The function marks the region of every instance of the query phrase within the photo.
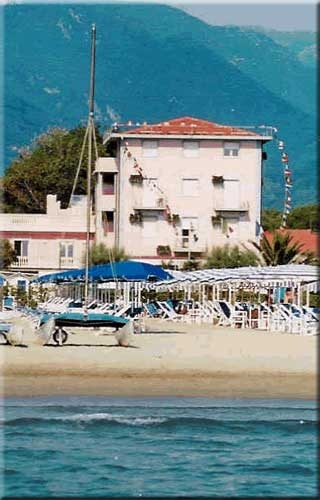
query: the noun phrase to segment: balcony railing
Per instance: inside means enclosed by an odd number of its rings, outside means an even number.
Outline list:
[[[244,130],[248,130],[248,132],[254,133],[258,135],[264,136],[272,139],[275,135],[277,131],[275,127],[267,125],[247,126],[249,125],[234,125],[235,128],[239,128]]]
[[[181,237],[176,240],[174,245],[173,247],[173,251],[177,253],[202,253],[206,251],[205,245],[198,241],[196,242],[193,238],[185,237]]]
[[[18,256],[15,261],[11,264],[11,267],[19,268],[26,267],[29,265],[29,261],[27,256]]]
[[[234,206],[226,204],[217,204],[214,208],[215,211],[218,212],[248,212],[250,207],[248,202],[244,202],[240,203],[236,206]]]
[[[134,210],[151,211],[164,211],[166,207],[165,205],[166,205],[165,201],[163,198],[159,198],[154,200],[150,200],[150,202],[145,201],[138,205],[138,204],[134,206]]]
[[[74,258],[72,257],[61,257],[60,259],[60,263],[61,267],[68,267],[73,265],[74,263]]]
[[[133,210],[138,211],[156,211],[161,212],[165,210],[163,209],[165,208],[154,205],[151,205],[151,204],[147,206],[143,205],[138,205],[138,204],[133,207]]]

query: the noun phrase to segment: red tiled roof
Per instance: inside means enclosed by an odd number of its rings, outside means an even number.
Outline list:
[[[292,243],[296,243],[301,244],[301,252],[305,252],[308,251],[318,255],[319,253],[318,239],[319,237],[318,233],[313,232],[309,229],[284,229],[280,231],[282,231],[289,234],[292,238]],[[268,231],[265,231],[266,238],[270,241],[272,237],[272,233]]]
[[[126,134],[148,134],[177,135],[216,135],[239,136],[255,136],[256,134],[243,129],[219,124],[191,117],[183,117],[155,124],[144,124],[140,127],[126,132]]]

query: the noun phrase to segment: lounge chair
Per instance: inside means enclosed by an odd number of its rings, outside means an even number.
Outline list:
[[[156,301],[156,304],[163,313],[162,318],[163,319],[171,321],[179,321],[183,320],[184,316],[185,315],[178,314],[171,306],[168,302],[164,301]]]
[[[144,304],[143,303],[143,308],[146,313],[146,314],[148,317],[157,318],[161,317],[163,315],[163,311],[156,306],[155,303],[151,302],[148,303]]]

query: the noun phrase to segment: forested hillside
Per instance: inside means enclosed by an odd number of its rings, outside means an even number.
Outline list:
[[[266,124],[277,127],[279,138],[286,142],[293,174],[293,205],[308,203],[316,199],[316,113],[315,70],[282,41],[264,31],[231,27],[218,27],[210,26],[176,8],[161,5],[63,4],[20,5],[16,4],[4,7],[4,21],[6,36],[4,67],[5,125],[5,166],[17,155],[18,148],[29,143],[38,134],[53,126],[72,128],[86,120],[89,81],[90,27],[93,21],[97,27],[96,100],[97,118],[103,129],[116,120],[156,122],[181,116],[193,116],[226,124],[245,126]],[[267,146],[268,158],[265,165],[264,206],[283,208],[283,178],[279,152],[275,142]]]

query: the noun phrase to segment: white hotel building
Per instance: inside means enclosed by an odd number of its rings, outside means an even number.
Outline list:
[[[261,210],[261,195],[263,154],[263,144],[273,139],[267,128],[261,133],[186,117],[124,131],[116,128],[105,136],[104,141],[108,157],[99,157],[95,167],[96,184],[94,212],[91,223],[91,240],[113,246],[124,248],[131,258],[156,263],[166,260],[177,262],[199,257],[214,246],[245,244],[259,237]],[[43,271],[82,267],[86,233],[85,199],[69,209],[62,209],[54,196],[48,196],[47,214],[1,214],[1,237],[9,239],[18,253],[18,259],[11,270]]]

